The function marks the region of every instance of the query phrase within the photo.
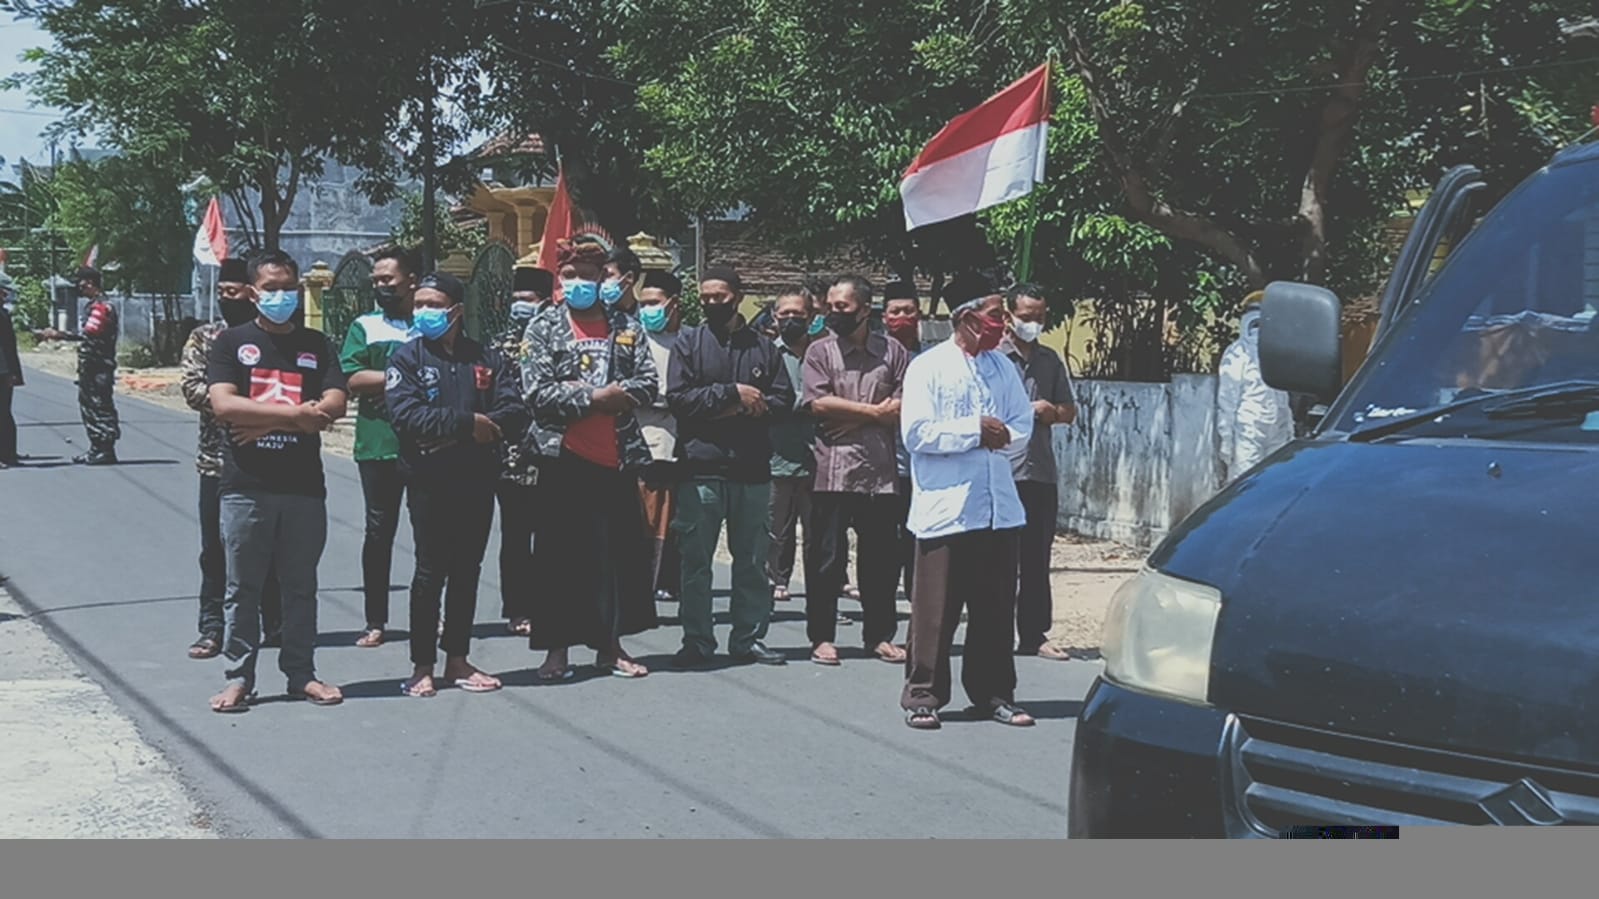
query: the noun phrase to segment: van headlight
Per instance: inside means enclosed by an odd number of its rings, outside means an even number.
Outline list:
[[[1107,678],[1127,687],[1197,703],[1206,703],[1214,635],[1221,602],[1221,592],[1212,587],[1174,578],[1146,568],[1116,592],[1108,610],[1101,647]]]

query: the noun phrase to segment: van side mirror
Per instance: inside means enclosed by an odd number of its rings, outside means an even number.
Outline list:
[[[1342,388],[1341,331],[1341,303],[1336,295],[1322,287],[1294,282],[1273,282],[1267,286],[1261,306],[1259,345],[1261,371],[1266,383],[1275,389],[1309,395],[1325,403],[1333,400]]]

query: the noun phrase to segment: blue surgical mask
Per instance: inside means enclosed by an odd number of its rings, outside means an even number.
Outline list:
[[[413,316],[413,324],[423,337],[430,340],[437,340],[448,332],[452,324],[448,309],[433,307],[423,307],[415,310]]]
[[[294,290],[261,291],[257,306],[261,315],[274,324],[282,325],[290,321],[298,309],[300,302],[298,291]]]
[[[598,299],[598,288],[596,282],[585,280],[574,279],[562,281],[563,301],[572,309],[580,311],[590,309]]]
[[[639,318],[644,328],[651,332],[660,332],[664,330],[668,322],[668,314],[665,305],[654,305],[652,306],[641,306],[638,311]]]
[[[604,282],[599,289],[599,298],[606,306],[612,306],[619,302],[623,295],[623,289],[619,280],[611,279]]]
[[[536,312],[539,306],[535,303],[530,301],[514,301],[510,307],[510,314],[513,319],[521,320],[531,318]]]
[[[807,330],[808,335],[814,337],[822,333],[825,329],[827,325],[825,316],[817,315],[812,318]]]

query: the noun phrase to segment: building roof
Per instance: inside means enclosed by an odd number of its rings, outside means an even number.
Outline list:
[[[465,154],[465,158],[481,160],[513,156],[545,155],[547,148],[542,136],[536,133],[518,134],[514,132],[502,132]]]
[[[756,296],[768,296],[817,275],[862,274],[870,280],[879,295],[883,286],[896,277],[882,266],[862,262],[858,254],[848,247],[839,247],[808,265],[795,259],[778,245],[766,239],[758,225],[743,221],[709,221],[704,222],[704,237],[706,245],[706,264],[729,264],[738,271],[746,293]],[[919,277],[916,282],[918,294],[924,304],[931,292],[931,281]]]

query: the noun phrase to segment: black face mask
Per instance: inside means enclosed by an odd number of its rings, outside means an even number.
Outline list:
[[[808,332],[809,323],[805,318],[794,317],[779,320],[779,331],[782,338],[786,341],[791,343],[801,341]]]
[[[218,302],[223,320],[230,327],[235,327],[254,320],[257,316],[257,310],[255,304],[247,300],[224,300]]]
[[[397,287],[391,286],[376,288],[375,293],[377,305],[386,313],[391,313],[397,309],[402,301]]]
[[[855,314],[835,311],[828,314],[826,320],[828,328],[841,337],[847,337],[854,333],[861,325],[861,318]]]
[[[704,304],[703,309],[705,320],[714,327],[721,328],[729,324],[737,312],[736,304],[729,302],[720,304]]]

